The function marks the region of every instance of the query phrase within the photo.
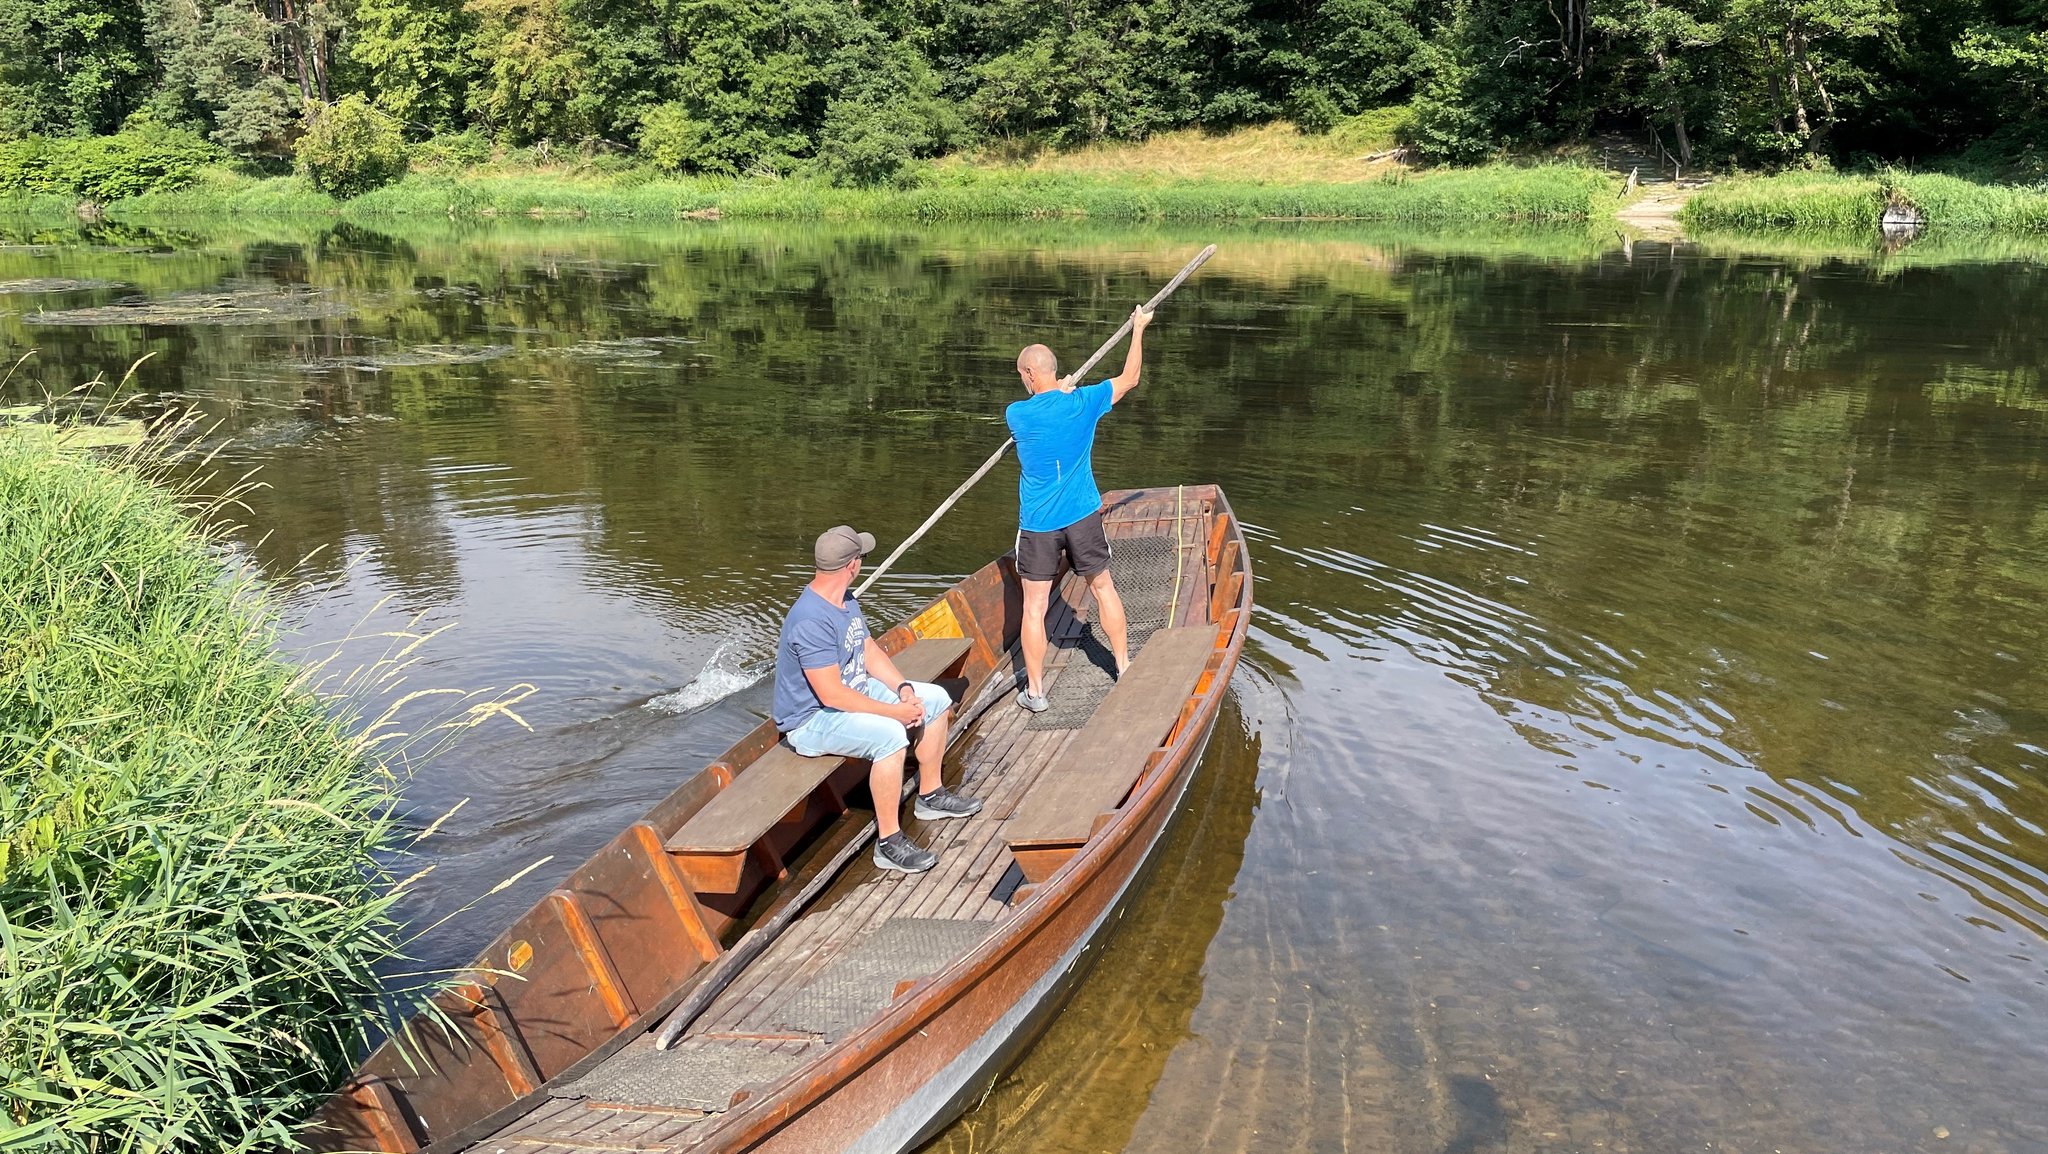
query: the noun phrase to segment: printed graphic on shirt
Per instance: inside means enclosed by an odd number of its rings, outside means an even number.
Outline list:
[[[859,686],[867,676],[865,664],[865,644],[869,637],[863,614],[856,612],[849,619],[841,644],[843,659],[841,669],[843,683],[849,686]]]

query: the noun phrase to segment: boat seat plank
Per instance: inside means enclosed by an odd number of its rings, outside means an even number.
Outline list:
[[[734,780],[670,837],[665,846],[671,854],[725,856],[744,853],[784,816],[799,805],[848,759],[833,756],[805,757],[781,742],[737,774]],[[973,644],[963,637],[922,639],[892,658],[900,671],[910,680],[932,682],[954,667]]]
[[[798,987],[811,980],[866,930],[912,912],[913,905],[978,886],[977,898],[994,880],[954,879],[951,875],[976,868],[977,846],[993,843],[985,858],[999,853],[1003,869],[1008,861],[998,829],[1024,788],[1073,730],[1032,735],[1022,731],[1026,714],[1005,699],[963,733],[947,775],[960,789],[984,800],[988,808],[969,820],[925,823],[910,819],[905,823],[914,838],[940,854],[940,867],[914,877],[878,871],[865,862],[853,865],[841,901],[824,901],[795,925],[712,1006],[692,1032],[770,1031],[774,1015]],[[1048,669],[1048,680],[1057,679],[1057,669]]]
[[[1078,846],[1088,840],[1100,815],[1117,807],[1145,768],[1149,756],[1166,738],[1198,680],[1216,639],[1213,627],[1195,626],[1159,630],[1147,643],[1058,761],[1043,771],[1004,828],[1003,837],[1015,853],[1022,847]]]

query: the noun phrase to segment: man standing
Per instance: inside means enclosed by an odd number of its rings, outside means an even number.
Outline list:
[[[1018,354],[1017,368],[1030,397],[1007,406],[1006,420],[1016,441],[1020,465],[1020,526],[1016,547],[1017,568],[1024,592],[1022,643],[1028,682],[1017,699],[1023,709],[1040,713],[1048,707],[1042,678],[1048,641],[1045,624],[1051,587],[1063,556],[1094,592],[1098,621],[1110,643],[1119,677],[1129,664],[1125,613],[1109,571],[1110,552],[1100,512],[1101,498],[1092,473],[1092,443],[1097,422],[1139,382],[1142,336],[1153,315],[1141,305],[1132,315],[1130,343],[1122,373],[1094,386],[1075,388],[1057,378],[1057,360],[1046,345],[1031,345]]]
[[[921,820],[964,818],[979,812],[983,803],[954,793],[943,786],[942,771],[950,697],[941,686],[908,681],[872,637],[851,588],[876,540],[843,524],[820,534],[814,545],[815,574],[785,618],[777,648],[772,716],[786,741],[801,755],[855,757],[872,761],[869,779],[880,837],[873,853],[877,867],[914,874],[930,869],[937,855],[911,842],[901,831],[898,818],[906,755],[915,729],[920,786],[913,812]]]

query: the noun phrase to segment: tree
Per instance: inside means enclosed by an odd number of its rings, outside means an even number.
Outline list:
[[[523,142],[550,139],[582,139],[592,126],[580,118],[587,107],[579,99],[587,64],[572,38],[561,0],[468,0],[466,10],[477,23],[468,54],[475,71],[467,103],[478,120]]]
[[[1732,0],[1728,15],[1728,33],[1742,38],[1752,53],[1751,74],[1761,79],[1766,93],[1761,101],[1749,98],[1770,116],[1774,134],[1793,148],[1812,156],[1826,151],[1828,134],[1872,91],[1873,75],[1852,53],[1860,41],[1877,41],[1893,37],[1899,17],[1890,0]]]
[[[692,116],[707,127],[697,166],[708,171],[735,173],[757,168],[786,172],[797,158],[811,156],[830,98],[827,69],[843,44],[864,37],[871,26],[851,4],[826,0],[680,0],[671,7],[670,40],[687,48],[675,70],[673,91]]]
[[[1593,12],[1592,28],[1621,52],[1615,54],[1628,63],[1619,68],[1617,93],[1632,96],[1631,102],[1650,119],[1670,127],[1680,164],[1689,168],[1694,162],[1692,127],[1699,123],[1699,112],[1712,104],[1721,72],[1715,51],[1724,37],[1725,0],[1614,0]]]
[[[1583,82],[1593,55],[1594,28],[1586,3],[1565,4],[1561,13],[1546,3],[1455,0],[1448,22],[1420,56],[1426,79],[1418,92],[1413,132],[1418,150],[1428,157],[1465,163],[1512,142],[1545,142],[1589,126],[1594,110],[1585,103]]]
[[[1300,105],[1308,92],[1326,96],[1334,113],[1347,116],[1389,101],[1409,88],[1417,78],[1425,34],[1435,14],[1417,0],[1320,0],[1282,13],[1266,57],[1266,67],[1283,75],[1293,103]]]
[[[1107,138],[1141,138],[1157,131],[1190,125],[1227,126],[1270,116],[1281,107],[1285,95],[1274,82],[1268,29],[1247,0],[997,0],[982,6],[960,6],[936,61],[944,71],[956,59],[964,84],[954,93],[987,131],[1000,135],[1038,137],[1063,147]]]
[[[318,189],[345,200],[401,179],[406,171],[409,159],[402,134],[394,118],[372,106],[361,94],[350,94],[334,105],[317,111],[294,147],[298,166]]]
[[[473,62],[470,41],[477,22],[458,0],[358,0],[351,16],[346,50],[353,84],[378,107],[422,134],[453,130],[462,124]]]
[[[2005,99],[2001,103],[2011,121],[2033,121],[2035,129],[2048,109],[2048,2],[2036,0],[1986,21],[1972,24],[1953,46],[1953,56],[1964,65],[1978,84],[2001,91]]]
[[[104,4],[81,0],[0,0],[0,135],[111,133],[143,100],[151,67],[144,36],[142,12],[137,0],[109,0]]]
[[[832,96],[819,129],[818,155],[826,174],[838,183],[864,187],[900,180],[916,159],[935,155],[960,138],[965,127],[955,106],[942,95],[939,79],[922,55],[908,45],[888,38],[879,28],[869,24],[835,53],[826,77]]]
[[[194,122],[207,129],[212,139],[244,156],[284,156],[298,129],[300,108],[329,94],[334,44],[341,24],[324,0],[149,0],[148,45],[161,67],[161,81],[152,99],[156,117],[167,122]]]

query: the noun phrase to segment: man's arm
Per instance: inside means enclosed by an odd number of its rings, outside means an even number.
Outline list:
[[[891,658],[873,638],[869,637],[866,641],[864,654],[866,666],[870,673],[893,691],[898,690],[901,684],[908,681],[902,674]]]
[[[1132,313],[1130,342],[1123,371],[1111,380],[1112,404],[1119,402],[1139,384],[1142,355],[1142,335],[1151,321],[1153,313],[1142,305]]]
[[[894,705],[875,700],[843,683],[838,665],[804,669],[806,679],[823,706],[849,713],[864,713],[888,717],[907,726],[919,723],[923,718],[923,706],[904,701]]]

